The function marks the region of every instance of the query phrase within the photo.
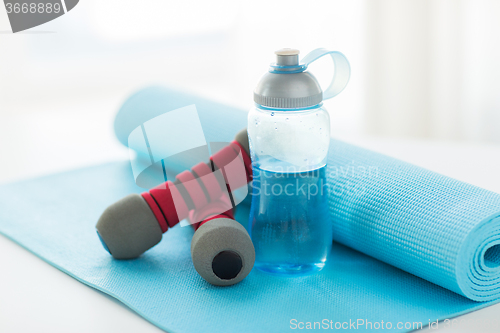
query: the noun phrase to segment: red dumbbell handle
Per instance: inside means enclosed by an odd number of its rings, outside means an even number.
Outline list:
[[[149,191],[141,194],[153,212],[160,226],[163,233],[175,225],[188,216],[190,211],[202,209],[212,202],[219,200],[227,191],[231,203],[233,203],[224,213],[215,214],[194,225],[195,229],[217,216],[233,218],[231,209],[234,205],[232,196],[231,191],[247,184],[251,179],[252,171],[251,164],[251,160],[248,154],[237,141],[233,141],[228,145],[212,156],[209,163],[199,163],[190,170],[186,170],[177,176],[175,182],[168,181],[155,187]],[[246,177],[232,177],[224,167],[236,159],[240,159],[246,173]],[[215,170],[220,170],[225,178],[223,182],[214,175]],[[230,177],[233,181],[231,182],[227,181]]]

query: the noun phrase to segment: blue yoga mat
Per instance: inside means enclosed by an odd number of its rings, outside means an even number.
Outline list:
[[[190,242],[193,232],[191,228],[178,226],[168,231],[160,244],[136,260],[116,261],[103,250],[94,231],[95,222],[107,205],[130,193],[143,191],[135,185],[129,162],[110,164],[7,185],[0,187],[0,232],[48,262],[81,281],[118,299],[149,321],[170,332],[280,332],[316,323],[322,327],[347,327],[370,331],[382,325],[396,332],[407,331],[435,322],[490,305],[498,299],[500,270],[499,229],[500,195],[439,175],[418,167],[332,139],[328,172],[333,191],[329,196],[335,239],[330,258],[324,270],[315,275],[293,278],[269,276],[254,269],[242,283],[229,287],[216,287],[208,284],[198,276],[190,260]],[[133,128],[161,113],[191,104],[196,104],[207,141],[230,141],[235,133],[246,125],[246,114],[242,111],[182,93],[162,88],[150,88],[140,92],[127,101],[117,116],[115,129],[119,138],[124,141]],[[245,225],[249,208],[239,205],[236,218]],[[140,102],[147,97],[149,105]]]

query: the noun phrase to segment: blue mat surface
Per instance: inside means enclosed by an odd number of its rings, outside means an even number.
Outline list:
[[[335,241],[326,269],[315,275],[297,278],[275,277],[253,270],[242,283],[229,287],[216,287],[208,284],[197,275],[190,259],[191,228],[178,226],[168,231],[160,244],[136,260],[116,261],[103,250],[96,235],[94,226],[102,211],[111,203],[132,192],[142,192],[136,185],[128,162],[109,164],[7,185],[0,186],[0,232],[71,276],[118,299],[152,323],[170,332],[287,332],[300,322],[319,322],[323,328],[355,323],[358,330],[373,330],[383,322],[395,332],[412,330],[420,322],[424,327],[431,321],[448,318],[493,304],[499,297],[500,258],[500,195],[448,178],[391,158],[332,139],[328,172],[332,190],[330,201]],[[143,91],[128,101],[117,116],[116,129],[119,139],[141,122],[153,118],[155,113],[196,103],[207,141],[230,141],[235,133],[246,124],[245,112],[185,94],[161,88],[152,88]],[[248,208],[239,205],[236,218],[246,225]],[[152,103],[138,118],[138,105],[144,96]]]

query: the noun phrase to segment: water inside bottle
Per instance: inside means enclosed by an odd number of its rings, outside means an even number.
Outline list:
[[[328,188],[326,182],[326,166],[305,172],[280,172],[263,170],[259,167],[254,166],[253,171],[254,178],[249,230],[255,247],[256,255],[255,267],[266,272],[282,275],[301,275],[314,272],[323,268],[331,248],[332,238],[332,228],[328,208]]]

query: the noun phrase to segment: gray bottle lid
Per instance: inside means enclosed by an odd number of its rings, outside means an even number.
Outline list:
[[[290,109],[311,107],[320,104],[324,99],[324,94],[316,78],[310,73],[306,71],[308,64],[314,61],[320,57],[327,54],[331,55],[335,65],[335,74],[340,70],[340,78],[336,75],[328,88],[328,95],[325,99],[330,98],[341,92],[349,80],[350,70],[349,64],[343,54],[339,52],[322,49],[317,49],[308,54],[303,60],[303,64],[299,64],[299,50],[286,48],[275,51],[276,57],[276,63],[272,63],[269,72],[263,76],[254,91],[254,102],[259,105],[272,108],[290,108]],[[335,90],[332,95],[332,88]]]

